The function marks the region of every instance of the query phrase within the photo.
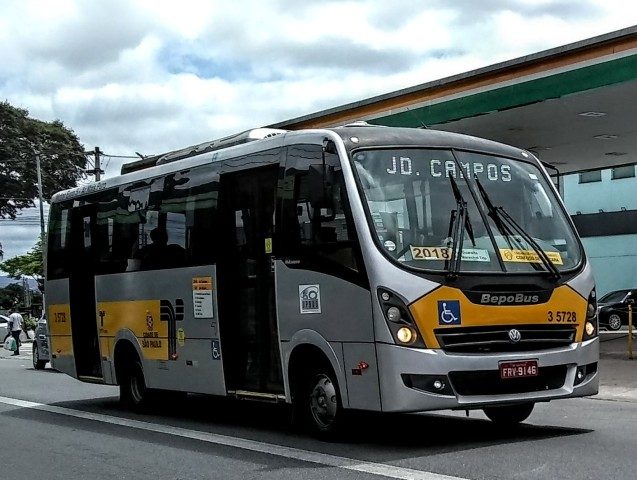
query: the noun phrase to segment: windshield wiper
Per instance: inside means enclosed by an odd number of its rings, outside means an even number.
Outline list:
[[[466,201],[465,201],[454,177],[449,176],[452,189],[456,202],[456,210],[452,210],[450,221],[448,236],[452,238],[451,245],[451,254],[449,259],[444,268],[448,271],[447,277],[450,279],[456,278],[459,271],[462,259],[462,253],[464,241],[464,235],[466,231],[474,247],[476,245],[472,226],[470,220]]]
[[[502,206],[494,206],[486,191],[477,177],[475,181],[481,196],[489,212],[489,215],[493,220],[496,225],[504,235],[512,249],[511,238],[515,239],[512,229],[530,245],[538,256],[545,268],[558,280],[561,276],[557,267],[555,266],[546,253],[527,231],[520,226]]]

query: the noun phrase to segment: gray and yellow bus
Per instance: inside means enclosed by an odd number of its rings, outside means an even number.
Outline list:
[[[486,140],[445,132],[354,124],[330,129],[297,131],[259,129],[125,165],[120,176],[56,194],[52,200],[49,226],[46,288],[53,367],[80,380],[120,386],[121,401],[139,408],[167,390],[292,403],[311,430],[325,434],[338,429],[347,410],[410,412],[446,409],[481,409],[494,421],[512,424],[526,420],[535,403],[594,394],[598,391],[598,335],[594,281],[578,236],[543,165],[530,152]]]

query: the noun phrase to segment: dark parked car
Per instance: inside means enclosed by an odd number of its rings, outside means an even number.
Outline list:
[[[637,299],[637,289],[627,289],[609,292],[598,300],[598,316],[600,325],[614,331],[619,330],[622,326],[628,324],[628,301]],[[634,312],[633,323],[637,323],[637,304],[633,305]]]
[[[50,361],[48,330],[46,318],[43,317],[38,321],[33,342],[33,367],[36,369],[43,369],[48,361]]]

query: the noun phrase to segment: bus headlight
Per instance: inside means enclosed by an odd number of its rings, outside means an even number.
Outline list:
[[[408,327],[400,327],[396,333],[397,340],[404,344],[411,344],[416,340],[417,336],[415,332],[412,328]]]
[[[586,317],[584,329],[583,340],[588,340],[594,338],[598,335],[598,327],[597,306],[596,293],[594,288],[589,296],[587,308],[586,313]]]
[[[421,335],[419,335],[418,328],[408,308],[403,300],[397,294],[381,287],[378,291],[378,297],[384,317],[394,340],[399,345],[425,348],[425,344]]]

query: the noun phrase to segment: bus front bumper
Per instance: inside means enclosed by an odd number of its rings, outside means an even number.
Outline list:
[[[477,409],[485,406],[511,404],[525,402],[543,402],[556,399],[588,396],[598,394],[599,378],[598,368],[599,354],[599,339],[595,339],[552,350],[490,354],[465,354],[447,353],[439,349],[415,349],[386,344],[377,344],[377,351],[380,374],[382,410],[388,412],[410,412],[445,409]],[[501,362],[527,361],[536,359],[539,371],[538,377],[501,379],[499,366]]]

